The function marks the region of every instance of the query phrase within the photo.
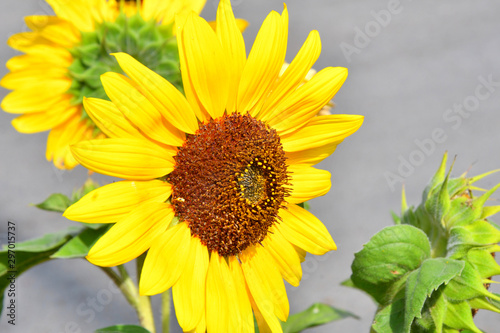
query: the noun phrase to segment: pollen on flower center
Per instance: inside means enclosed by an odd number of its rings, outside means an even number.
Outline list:
[[[278,221],[278,210],[284,207],[284,198],[289,195],[289,182],[283,149],[278,134],[263,123],[248,115],[233,114],[213,120],[200,127],[196,134],[188,137],[175,158],[176,163],[174,171],[169,175],[168,181],[173,185],[172,203],[177,217],[188,224],[193,236],[198,236],[203,244],[211,251],[217,251],[219,255],[225,256],[236,255],[247,247],[261,242],[267,234],[270,227]]]

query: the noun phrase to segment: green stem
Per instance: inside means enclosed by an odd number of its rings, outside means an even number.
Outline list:
[[[140,295],[137,291],[138,299],[138,309],[137,307],[138,316],[142,326],[147,329],[152,333],[156,333],[153,313],[150,298],[149,296]],[[137,280],[140,281],[140,277],[146,254],[144,253],[136,259],[137,276]]]
[[[171,291],[170,289],[162,293],[162,333],[169,333],[170,325],[170,313]]]
[[[156,333],[154,322],[153,314],[149,297],[145,296],[140,296],[136,285],[130,277],[124,265],[117,266],[119,273],[118,275],[111,267],[100,267],[120,289],[130,305],[136,310],[141,325],[152,333]],[[143,261],[142,259],[141,266]]]
[[[100,267],[111,279],[120,289],[131,306],[135,309],[137,308],[137,290],[135,286],[131,280],[124,279],[123,276],[119,276],[112,268],[108,267]],[[117,268],[120,270],[121,265]]]

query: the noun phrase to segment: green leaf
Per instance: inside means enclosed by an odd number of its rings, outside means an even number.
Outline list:
[[[383,303],[386,299],[386,293],[396,281],[400,279],[408,273],[419,267],[424,260],[430,257],[430,245],[427,237],[425,233],[419,229],[409,225],[397,225],[385,228],[373,236],[360,252],[356,253],[354,261],[352,265],[352,274],[351,278],[356,286],[373,296],[379,303]]]
[[[82,231],[83,228],[79,226],[72,226],[65,230],[49,234],[46,234],[39,238],[29,240],[15,244],[16,255],[18,251],[29,252],[42,252],[50,250],[63,244],[72,237]],[[4,245],[0,253],[6,252],[9,246]]]
[[[109,229],[110,225],[105,225],[97,229],[86,229],[78,235],[73,238],[69,241],[63,246],[55,253],[50,258],[60,258],[64,259],[77,258],[81,258],[85,257],[88,253],[90,249],[101,236]]]
[[[404,303],[404,299],[398,299],[398,300],[385,307],[376,314],[372,325],[372,329],[377,333],[398,333],[402,332],[404,324],[404,310],[405,312]]]
[[[0,304],[3,303],[4,293],[11,283],[11,278],[16,279],[25,271],[34,266],[49,260],[51,255],[57,251],[61,246],[71,239],[77,228],[69,228],[68,230],[52,234],[48,234],[38,239],[28,241],[17,244],[9,249],[6,245],[0,252]],[[4,307],[0,308],[1,313]]]
[[[406,282],[405,299],[405,307],[404,328],[402,332],[409,332],[414,319],[422,317],[421,312],[426,300],[432,293],[435,290],[444,283],[448,283],[453,278],[462,272],[465,264],[463,261],[454,260],[443,258],[426,259],[422,264],[420,268],[410,273]]]
[[[112,326],[96,330],[95,333],[150,333],[150,331],[140,326],[132,325],[114,325],[116,326]]]
[[[321,303],[316,303],[307,309],[299,313],[290,316],[287,321],[282,323],[283,333],[296,333],[308,328],[328,323],[337,320],[351,317],[359,319],[359,317],[347,311],[338,309]]]
[[[354,288],[358,289],[357,287],[350,278],[348,279],[347,279],[342,282],[341,283],[342,286]]]
[[[63,212],[71,205],[71,201],[68,197],[63,194],[57,193],[50,195],[45,201],[39,204],[35,205],[37,207],[43,210],[59,212]]]

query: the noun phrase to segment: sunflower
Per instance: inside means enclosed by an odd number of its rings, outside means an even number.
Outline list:
[[[51,130],[47,142],[46,158],[53,161],[55,166],[62,169],[71,169],[77,165],[69,149],[69,145],[84,140],[105,137],[84,111],[82,103],[83,96],[106,98],[98,76],[108,71],[120,71],[119,67],[109,53],[123,51],[129,53],[181,88],[181,81],[176,40],[172,28],[175,13],[185,15],[192,11],[200,12],[207,0],[156,0],[130,1],[108,0],[47,0],[57,16],[30,16],[25,18],[26,24],[32,31],[15,34],[8,41],[9,46],[24,53],[9,60],[7,66],[10,71],[1,81],[0,85],[13,91],[5,97],[1,104],[4,111],[21,115],[12,121],[13,126],[21,133],[32,133]]]
[[[71,220],[92,223],[115,223],[90,250],[87,259],[96,265],[109,267],[125,263],[148,251],[141,274],[139,288],[142,295],[153,295],[172,289],[177,318],[184,331],[209,332],[254,332],[254,314],[261,332],[281,332],[280,320],[287,321],[289,306],[283,279],[297,287],[302,275],[301,264],[307,252],[320,255],[337,248],[325,226],[312,214],[298,204],[327,193],[331,185],[329,172],[311,167],[331,154],[339,143],[361,126],[364,117],[355,115],[315,115],[333,97],[348,76],[345,68],[325,68],[304,83],[304,78],[320,54],[321,44],[318,32],[313,30],[286,71],[280,75],[286,52],[288,29],[288,14],[286,5],[281,15],[273,11],[265,19],[247,59],[243,38],[237,26],[229,0],[219,2],[215,32],[205,20],[192,13],[176,21],[184,95],[166,80],[125,53],[114,54],[125,75],[109,72],[102,76],[103,86],[111,101],[89,98],[84,101],[87,112],[109,138],[78,143],[71,147],[76,160],[89,169],[108,175],[126,179],[95,189],[65,211],[64,215]]]

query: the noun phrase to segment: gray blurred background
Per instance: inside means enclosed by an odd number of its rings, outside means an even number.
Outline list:
[[[339,286],[350,274],[350,266],[354,255],[373,234],[392,223],[390,210],[399,212],[401,187],[405,183],[409,205],[418,205],[424,187],[437,168],[444,152],[457,157],[453,174],[457,176],[469,168],[472,175],[500,167],[500,19],[500,1],[480,1],[341,0],[289,0],[290,22],[287,60],[291,61],[311,29],[317,29],[322,37],[323,51],[314,67],[343,66],[349,68],[349,77],[335,99],[335,113],[361,114],[366,116],[363,127],[340,146],[334,154],[318,166],[332,172],[333,188],[326,196],[311,201],[312,210],[327,226],[339,249],[322,257],[309,256],[303,265],[304,277],[299,288],[287,287],[292,314],[316,302],[323,302],[356,313],[361,319],[347,319],[311,329],[307,332],[368,332],[375,308],[369,297],[359,291]],[[114,294],[109,303],[89,314],[87,302],[110,290],[107,277],[97,268],[82,260],[50,261],[29,271],[17,280],[17,320],[15,328],[7,324],[5,314],[0,319],[0,332],[87,332],[118,323],[136,324],[135,314],[120,294]],[[56,214],[38,210],[28,204],[40,202],[53,192],[69,194],[87,179],[87,171],[81,167],[69,172],[56,170],[44,157],[47,133],[28,135],[17,133],[10,124],[13,115],[0,112],[0,240],[5,243],[7,220],[16,222],[18,242],[74,224]],[[8,36],[27,29],[23,22],[23,16],[52,13],[44,0],[1,0],[0,22],[0,64],[18,53],[5,45]],[[248,51],[265,16],[272,10],[282,11],[282,0],[235,0],[233,5],[236,16],[249,20],[250,26],[245,33]],[[475,322],[486,332],[498,332],[499,314],[480,311]],[[217,1],[209,0],[202,14],[206,19],[214,19]],[[500,175],[493,175],[479,185],[489,188],[500,181]],[[159,316],[159,299],[154,297],[155,314]],[[112,182],[108,177],[94,177],[104,183]],[[7,72],[2,64],[0,76]],[[8,93],[2,88],[0,99]]]

